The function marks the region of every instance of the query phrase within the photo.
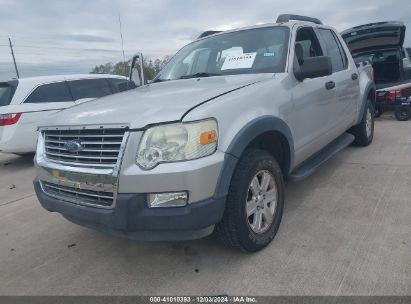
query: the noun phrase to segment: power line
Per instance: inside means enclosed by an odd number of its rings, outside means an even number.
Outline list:
[[[91,49],[83,48],[70,48],[66,47],[50,46],[44,46],[26,45],[13,45],[17,48],[29,48],[48,49],[66,50],[68,51],[72,50],[73,51],[93,51],[99,52],[97,51],[104,52],[118,52],[118,50],[99,49],[95,48],[89,48]]]
[[[120,52],[116,49],[111,49],[91,48],[75,48],[71,47],[51,46],[36,45],[30,44],[17,44],[13,43],[14,48],[27,48],[48,49],[53,49],[67,51],[82,51],[103,52],[112,52],[110,53],[116,52]],[[125,58],[125,53],[124,48],[122,42],[122,48],[123,58]],[[0,47],[9,47],[9,45],[7,44],[0,44]]]

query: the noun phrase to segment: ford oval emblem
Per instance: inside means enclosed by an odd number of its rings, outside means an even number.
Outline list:
[[[72,140],[68,141],[64,144],[64,148],[69,152],[74,153],[81,151],[82,149],[83,148],[80,140]]]

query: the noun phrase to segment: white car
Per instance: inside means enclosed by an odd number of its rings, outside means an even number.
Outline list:
[[[48,115],[83,102],[129,89],[130,86],[127,78],[122,76],[98,74],[86,74],[82,75],[48,76],[17,79],[0,83],[0,152],[22,154],[31,153],[35,151],[37,138],[37,127]]]

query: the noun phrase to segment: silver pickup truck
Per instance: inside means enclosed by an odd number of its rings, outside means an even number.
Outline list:
[[[72,222],[122,237],[155,240],[183,240],[200,238],[215,232],[227,246],[253,253],[265,247],[273,240],[280,226],[285,198],[284,180],[300,181],[314,172],[318,167],[343,148],[351,144],[366,146],[372,142],[374,127],[373,109],[376,88],[371,78],[372,66],[356,66],[344,41],[337,31],[314,18],[292,15],[281,15],[275,23],[255,26],[223,32],[207,32],[180,50],[149,84],[145,84],[142,73],[137,77],[140,82],[136,89],[99,99],[60,112],[45,120],[40,129],[35,160],[37,176],[34,183],[38,199],[45,209],[59,213]]]

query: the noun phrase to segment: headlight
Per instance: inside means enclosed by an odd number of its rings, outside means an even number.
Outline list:
[[[157,126],[146,130],[141,140],[136,157],[136,163],[142,168],[147,170],[156,167],[159,163],[168,162],[175,162],[195,159],[207,156],[212,154],[216,151],[217,145],[218,131],[217,122],[213,119],[187,123],[176,123]]]

